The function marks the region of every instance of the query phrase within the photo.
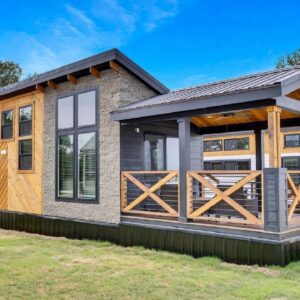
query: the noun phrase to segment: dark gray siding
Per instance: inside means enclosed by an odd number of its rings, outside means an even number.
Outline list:
[[[175,122],[167,122],[153,123],[151,124],[121,125],[121,170],[133,171],[140,170],[144,170],[143,155],[143,142],[145,133],[151,133],[160,134],[173,137],[178,137],[178,124]],[[202,144],[202,138],[200,135],[193,133],[193,126],[191,129],[192,135],[190,140],[191,162],[191,169],[196,170],[201,170],[203,165]]]

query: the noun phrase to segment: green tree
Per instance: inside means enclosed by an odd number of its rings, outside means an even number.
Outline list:
[[[0,60],[0,87],[4,87],[5,86],[16,82],[20,80],[22,73],[22,69],[19,64],[16,63],[12,61],[4,61]]]
[[[287,54],[286,55],[279,58],[277,62],[276,67],[278,69],[284,68],[290,66],[300,65],[300,48],[295,51]]]

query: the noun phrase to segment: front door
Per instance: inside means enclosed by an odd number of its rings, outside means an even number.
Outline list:
[[[7,149],[7,143],[0,143],[0,209],[7,209],[8,203],[8,168]]]

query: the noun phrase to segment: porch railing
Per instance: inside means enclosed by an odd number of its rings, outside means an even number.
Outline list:
[[[131,213],[143,215],[148,215],[170,217],[178,217],[179,208],[178,207],[178,171],[123,171],[121,174],[121,209],[123,213]]]
[[[289,223],[292,219],[298,220],[300,223],[300,171],[288,171],[287,177],[288,189],[288,219]]]
[[[263,176],[261,171],[187,171],[187,210],[188,218],[198,220],[222,221],[239,223],[254,224],[263,224]]]

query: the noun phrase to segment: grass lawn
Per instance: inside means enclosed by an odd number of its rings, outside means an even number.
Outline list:
[[[121,247],[104,242],[83,241],[69,240],[62,238],[54,238],[0,230],[0,299],[168,299],[300,299],[300,263],[292,263],[287,268],[274,267],[262,268],[255,266],[241,266],[225,263],[215,258],[205,258],[195,259],[188,256],[149,250],[138,247],[128,248]]]

